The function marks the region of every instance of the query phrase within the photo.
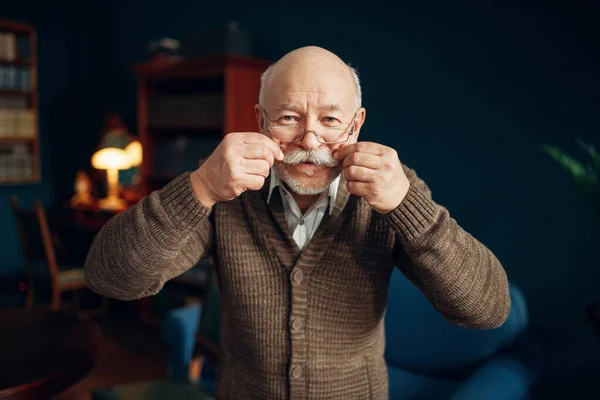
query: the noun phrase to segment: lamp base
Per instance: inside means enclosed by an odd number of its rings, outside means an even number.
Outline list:
[[[109,196],[105,198],[98,200],[97,204],[99,208],[107,210],[123,210],[127,208],[127,202],[122,199],[118,197]]]

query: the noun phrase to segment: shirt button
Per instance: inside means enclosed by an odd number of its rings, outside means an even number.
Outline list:
[[[302,319],[298,318],[295,319],[291,321],[293,322],[291,324],[292,330],[297,331],[301,330],[303,326],[303,322]]]
[[[300,220],[299,224],[302,225],[304,225],[304,220]]]
[[[302,368],[298,366],[294,367],[293,368],[291,371],[291,376],[294,378],[300,378],[302,375]]]
[[[298,284],[302,282],[304,277],[303,271],[301,270],[296,270],[292,275],[292,280],[296,283]]]

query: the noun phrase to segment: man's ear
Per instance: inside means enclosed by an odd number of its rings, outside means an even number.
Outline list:
[[[356,118],[354,124],[354,133],[357,140],[362,127],[366,119],[366,109],[362,106],[358,111],[356,115]]]
[[[257,122],[258,130],[260,132],[262,132],[265,125],[264,122],[264,115],[262,107],[258,104],[257,103],[254,107],[255,114]]]

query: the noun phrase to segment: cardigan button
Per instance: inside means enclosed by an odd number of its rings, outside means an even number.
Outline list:
[[[302,319],[298,318],[295,318],[292,322],[291,324],[292,330],[297,331],[301,330],[303,326],[303,323]]]
[[[292,275],[292,280],[296,283],[298,284],[302,282],[304,277],[304,275],[303,271],[298,269],[299,270],[294,271],[294,272]]]
[[[295,366],[291,371],[291,376],[294,378],[300,378],[302,375],[302,368],[298,366]]]

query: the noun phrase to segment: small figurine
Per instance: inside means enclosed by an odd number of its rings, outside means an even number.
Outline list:
[[[75,194],[71,199],[70,204],[74,207],[80,205],[92,205],[94,201],[91,195],[92,184],[91,180],[87,174],[83,170],[79,170],[76,175],[75,182],[74,186]]]

